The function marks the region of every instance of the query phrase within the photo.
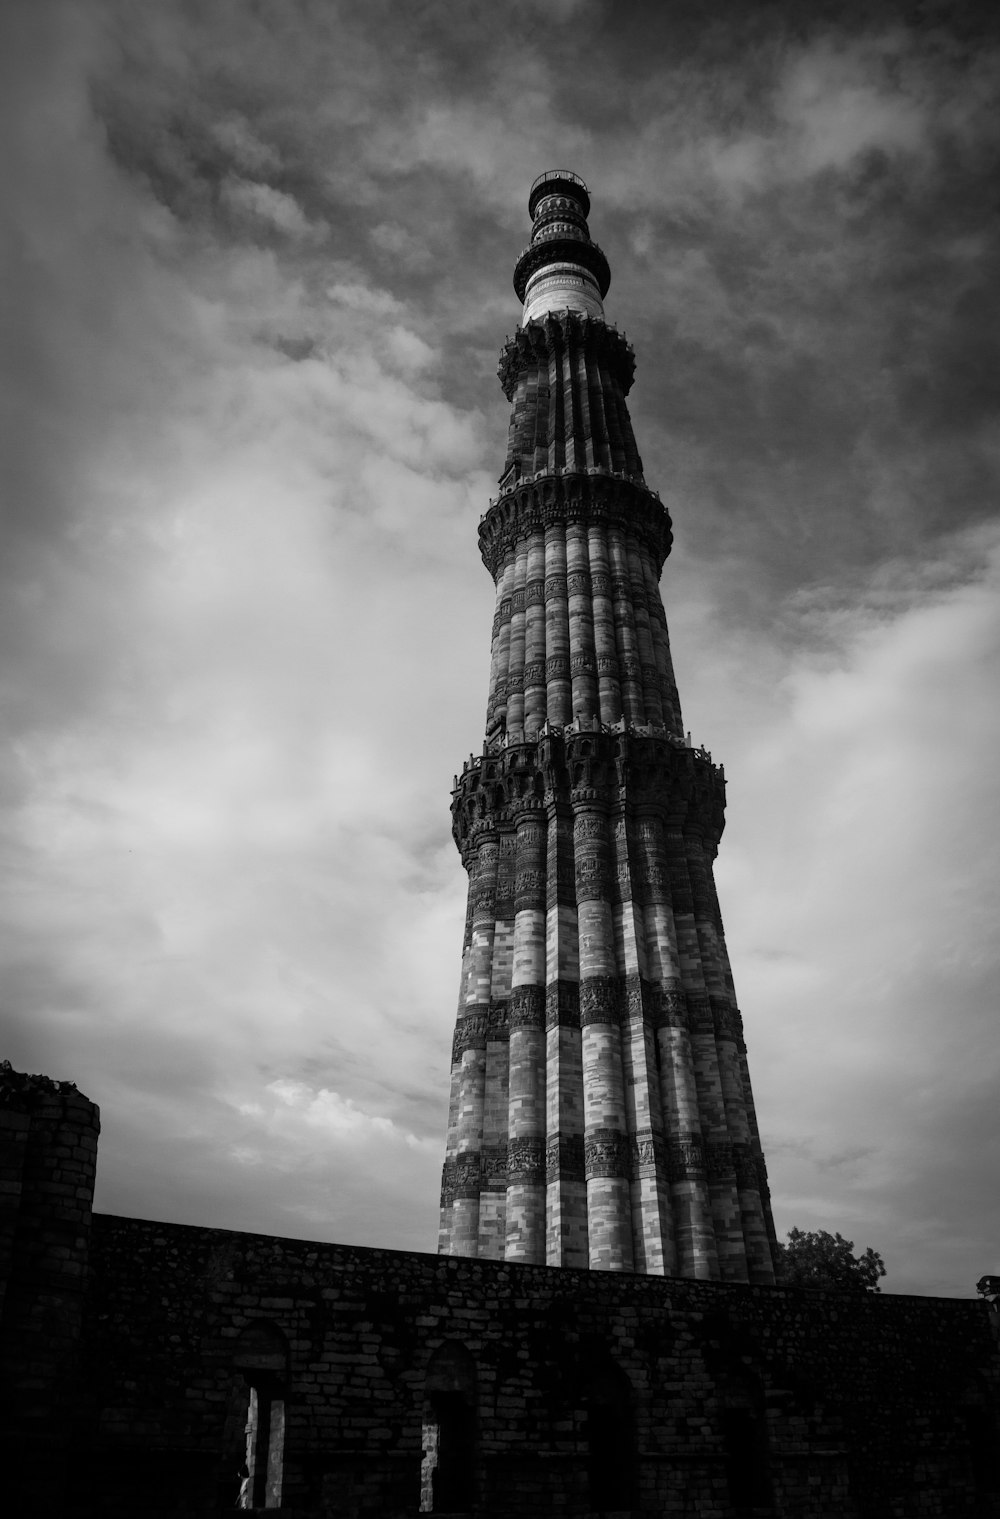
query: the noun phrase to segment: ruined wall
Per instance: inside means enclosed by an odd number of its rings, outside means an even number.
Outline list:
[[[439,1499],[462,1511],[519,1516],[624,1512],[706,1519],[755,1512],[845,1519],[849,1516],[985,1515],[999,1513],[982,1441],[995,1439],[997,1360],[985,1304],[895,1297],[849,1299],[828,1294],[526,1266],[309,1243],[97,1216],[87,1334],[86,1395],[96,1409],[75,1514],[215,1514],[236,1504],[249,1382],[262,1376],[280,1393],[283,1439],[280,1502],[284,1515],[415,1515],[435,1490],[421,1444],[457,1442],[473,1457],[463,1471],[461,1451],[438,1480]]]
[[[357,1248],[91,1215],[98,1110],[70,1085],[0,1071],[0,1356],[4,1393],[0,1446],[6,1506],[21,1519],[73,1514],[74,1519],[205,1519],[244,1507],[297,1519],[343,1516],[411,1519],[420,1512],[515,1516],[657,1515],[659,1519],[718,1519],[770,1515],[801,1519],[957,1519],[1000,1515],[996,1468],[998,1383],[995,1318],[985,1303],[894,1297],[863,1297]]]
[[[25,1499],[40,1513],[56,1513],[69,1477],[77,1438],[79,1364],[88,1277],[88,1254],[99,1128],[99,1110],[70,1083],[17,1073],[5,1062],[0,1063],[0,1467],[7,1475],[15,1465],[24,1477]]]

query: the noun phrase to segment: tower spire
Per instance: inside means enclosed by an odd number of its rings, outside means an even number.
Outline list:
[[[483,751],[464,766],[453,795],[453,828],[470,884],[442,1195],[440,1248],[442,1252],[559,1265],[761,1282],[773,1281],[773,1227],[742,1032],[711,870],[724,822],[724,777],[709,755],[686,744],[658,580],[671,545],[670,515],[644,481],[626,401],[635,369],[632,348],[603,318],[610,271],[588,228],[590,192],[575,172],[553,169],[531,187],[532,241],[518,259],[513,284],[524,305],[522,324],[502,352],[498,377],[512,407],[500,490],[480,524],[480,551],[497,589]]]

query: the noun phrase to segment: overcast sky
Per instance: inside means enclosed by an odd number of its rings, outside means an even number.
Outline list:
[[[592,187],[591,231],[612,262],[607,310],[638,354],[631,409],[648,479],[671,507],[676,543],[663,582],[687,727],[727,768],[730,810],[716,869],[781,1234],[793,1226],[834,1230],[885,1255],[888,1290],[971,1296],[979,1274],[999,1270],[998,815],[1000,564],[998,489],[1000,36],[983,9],[952,5],[527,3],[288,0],[9,0],[4,8],[3,507],[0,822],[4,1050],[17,1067],[72,1080],[103,1109],[97,1204],[104,1211],[371,1245],[433,1250],[466,889],[447,811],[452,774],[483,737],[493,595],[475,535],[504,459],[508,410],[495,375],[498,350],[519,319],[510,275],[528,236],[527,187],[542,168],[569,166]]]

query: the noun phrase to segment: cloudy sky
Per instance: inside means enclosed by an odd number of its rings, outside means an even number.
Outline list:
[[[978,1275],[1000,1269],[998,1218],[998,642],[1000,31],[975,6],[781,3],[704,7],[583,1],[326,0],[9,0],[3,11],[3,219],[0,900],[4,1050],[17,1067],[75,1080],[104,1114],[97,1205],[104,1211],[367,1244],[433,1250],[465,893],[447,813],[452,774],[482,737],[493,595],[475,533],[503,461],[508,410],[495,376],[498,349],[519,318],[510,274],[528,235],[526,189],[543,167],[570,166],[592,187],[591,230],[612,261],[608,314],[634,341],[638,367],[631,408],[648,478],[671,506],[677,543],[663,580],[687,725],[727,768],[730,816],[717,870],[780,1228],[835,1229],[886,1257],[886,1290],[971,1296]]]

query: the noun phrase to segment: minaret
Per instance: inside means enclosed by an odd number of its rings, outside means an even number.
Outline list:
[[[554,170],[540,175],[530,190],[531,243],[517,261],[513,285],[523,305],[522,324],[502,352],[498,378],[513,407],[500,490],[480,523],[480,551],[497,589],[483,752],[468,759],[453,791],[453,828],[470,882],[442,1194],[440,1251],[497,1260],[761,1283],[774,1282],[769,1193],[712,868],[724,822],[724,773],[684,737],[659,580],[672,541],[669,514],[644,478],[626,403],[634,372],[634,351],[603,314],[610,277],[607,259],[588,234],[588,188],[572,171]]]

